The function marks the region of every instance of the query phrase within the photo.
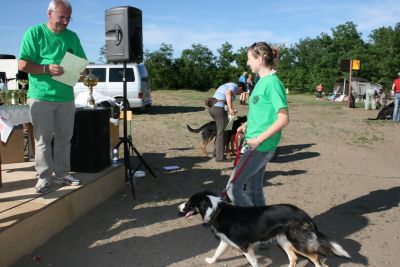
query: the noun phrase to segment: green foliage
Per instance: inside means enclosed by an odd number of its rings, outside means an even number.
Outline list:
[[[182,55],[177,62],[177,67],[179,71],[179,79],[178,88],[191,88],[199,90],[208,90],[212,85],[216,70],[215,59],[211,50],[204,46],[200,44],[193,44],[191,49],[186,49],[182,51]],[[189,85],[190,87],[186,86]]]
[[[173,56],[173,50],[172,45],[168,44],[162,43],[160,49],[157,51],[152,52],[146,51],[145,56],[146,68],[151,70],[150,80],[153,89],[160,89],[177,88],[178,78],[176,74],[177,70]]]
[[[360,59],[362,68],[357,72],[353,72],[353,76],[362,77],[382,85],[387,89],[391,88],[392,81],[400,70],[400,22],[393,27],[384,27],[374,30],[369,37],[368,43],[364,41],[353,22],[347,22],[331,29],[332,34],[322,33],[315,38],[305,37],[289,47],[278,45],[279,51],[278,74],[287,88],[293,93],[313,93],[319,83],[323,83],[325,92],[332,92],[334,82],[339,78],[348,77],[348,72],[343,72],[339,70],[340,61],[344,59]],[[189,88],[206,91],[228,81],[236,82],[243,71],[251,71],[247,65],[247,48],[243,47],[234,52],[231,43],[225,42],[217,51],[217,56],[213,55],[212,51],[200,44],[194,44],[188,49],[183,50],[179,58],[173,58],[173,45],[162,43],[159,50],[151,52],[145,51],[145,64],[150,74],[152,89],[180,89]],[[100,60],[104,61],[105,50],[103,46],[100,50]]]

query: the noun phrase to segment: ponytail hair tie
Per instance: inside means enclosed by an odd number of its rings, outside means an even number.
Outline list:
[[[279,51],[277,47],[273,47],[275,48],[272,48],[273,56],[274,59],[277,59],[279,55]]]

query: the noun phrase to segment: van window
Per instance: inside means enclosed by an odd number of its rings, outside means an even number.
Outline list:
[[[105,82],[106,80],[106,69],[104,68],[91,68],[90,70],[91,74],[93,74],[98,77],[100,83],[101,82]]]
[[[109,82],[122,82],[123,72],[123,68],[110,68],[109,73]],[[135,80],[134,74],[133,72],[133,68],[126,68],[126,81],[129,82],[134,82]]]
[[[147,82],[148,80],[148,75],[147,71],[144,66],[138,66],[139,74],[140,72],[141,79],[143,82]]]
[[[85,75],[90,73],[93,74],[98,77],[98,82],[105,82],[106,80],[106,68],[86,68],[84,71],[84,73]],[[84,76],[81,76],[78,82],[83,82]]]

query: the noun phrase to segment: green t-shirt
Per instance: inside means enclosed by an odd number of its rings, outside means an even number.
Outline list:
[[[60,64],[64,56],[67,51],[79,57],[87,59],[79,39],[75,32],[67,29],[58,34],[48,29],[46,22],[32,27],[27,30],[23,37],[20,50],[19,59],[30,61],[34,63],[42,65],[53,64]],[[56,102],[63,102],[72,101],[74,98],[72,87],[54,80],[51,77],[51,75],[37,74],[29,74],[29,83],[28,98],[36,99],[45,101]]]
[[[270,74],[258,80],[254,89],[251,94],[249,101],[249,111],[246,132],[246,140],[256,137],[271,126],[278,118],[277,113],[281,108],[288,109],[285,90],[283,84],[275,74]],[[281,135],[281,131],[280,131],[260,144],[257,148],[258,151],[270,151],[275,150],[280,141]]]

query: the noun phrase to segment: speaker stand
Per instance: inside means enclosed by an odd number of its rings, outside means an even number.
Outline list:
[[[135,169],[132,170],[131,162],[131,158],[130,151],[133,150],[141,162],[143,164],[153,177],[157,177],[156,176],[149,166],[145,161],[138,151],[133,145],[132,141],[132,137],[127,135],[127,109],[129,106],[127,98],[127,92],[126,69],[126,63],[124,60],[123,65],[123,123],[123,137],[121,137],[119,143],[114,147],[117,148],[123,143],[124,151],[124,155],[125,175],[126,181],[129,181],[131,188],[133,198],[136,199],[135,188],[133,177],[135,170],[139,169],[140,165]]]

